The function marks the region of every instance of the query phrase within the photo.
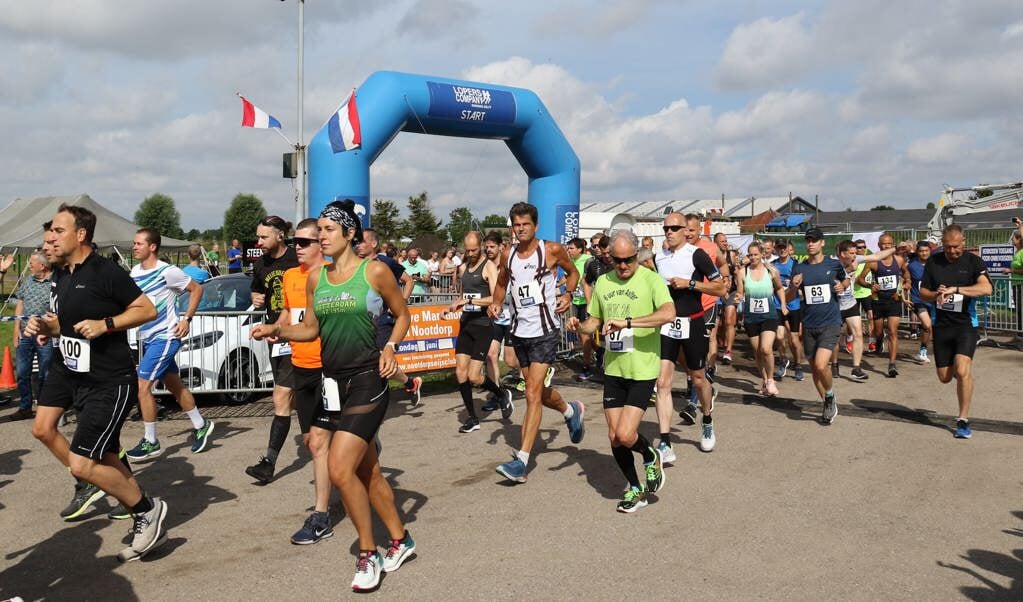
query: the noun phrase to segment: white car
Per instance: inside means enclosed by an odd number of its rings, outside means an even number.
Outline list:
[[[236,273],[212,278],[202,284],[203,298],[190,327],[190,334],[184,339],[175,359],[180,371],[183,383],[194,393],[219,391],[223,402],[234,404],[246,403],[254,398],[259,390],[268,391],[273,385],[268,346],[265,342],[253,340],[249,334],[253,323],[261,319],[263,312],[253,310],[250,295],[251,275]],[[176,299],[177,313],[183,316],[188,306],[188,293]],[[136,336],[133,331],[128,336],[134,348]],[[164,393],[160,388],[155,393]]]

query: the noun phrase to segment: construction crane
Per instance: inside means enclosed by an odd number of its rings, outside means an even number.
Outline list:
[[[946,185],[934,215],[928,223],[929,239],[934,243],[940,242],[944,228],[955,222],[955,217],[971,214],[1017,208],[1023,207],[1023,182],[999,184],[985,184],[964,188],[954,188]],[[974,195],[967,198],[956,198],[954,194],[961,192],[993,192],[990,196],[978,198]]]

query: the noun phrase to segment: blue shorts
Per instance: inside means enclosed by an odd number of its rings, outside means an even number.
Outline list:
[[[143,380],[152,381],[160,380],[168,371],[178,373],[179,369],[175,361],[175,356],[182,343],[179,339],[170,339],[164,340],[157,339],[143,344],[143,351],[138,368],[138,377]]]

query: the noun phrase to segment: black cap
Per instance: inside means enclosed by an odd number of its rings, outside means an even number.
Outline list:
[[[917,249],[926,247],[927,248],[932,248],[932,247],[931,243],[925,240],[921,240],[917,242],[916,247],[919,248]]]
[[[824,236],[823,232],[819,228],[813,227],[815,228],[811,228],[805,232],[804,237],[807,240],[811,240],[818,241],[823,240]]]

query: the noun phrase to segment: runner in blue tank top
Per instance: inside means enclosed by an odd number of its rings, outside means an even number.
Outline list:
[[[909,291],[910,279],[905,260],[896,254],[888,259],[870,262],[857,278],[857,283],[863,286],[869,286],[875,295],[873,303],[873,336],[880,341],[882,333],[882,324],[888,322],[883,332],[887,334],[889,363],[887,375],[890,379],[898,376],[896,361],[898,345],[898,328],[902,313],[905,296]],[[885,233],[879,239],[879,247],[882,252],[895,247],[893,237]],[[882,348],[879,344],[876,351],[880,354]],[[872,276],[872,283],[868,283],[868,276]]]
[[[931,245],[928,241],[922,240],[917,243],[915,257],[909,261],[908,266],[911,281],[910,292],[910,299],[912,306],[912,310],[919,320],[921,325],[920,344],[919,351],[916,357],[917,361],[923,364],[930,363],[928,352],[928,344],[931,339],[933,321],[935,317],[936,309],[933,302],[924,302],[919,295],[926,264],[930,258],[932,250]]]

